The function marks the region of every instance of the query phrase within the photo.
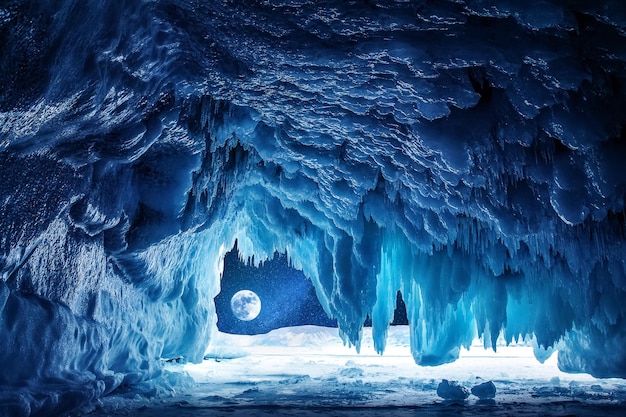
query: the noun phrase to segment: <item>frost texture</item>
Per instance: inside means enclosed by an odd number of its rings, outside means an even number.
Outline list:
[[[411,348],[417,364],[435,365],[453,361],[476,335],[493,348],[501,331],[508,340],[534,335],[539,359],[558,342],[561,369],[603,376],[626,376],[623,350],[626,279],[625,215],[626,99],[626,13],[623,2],[545,1],[540,6],[511,2],[470,1],[426,2],[317,2],[301,0],[268,2],[104,1],[13,1],[0,10],[0,252],[1,362],[0,383],[6,404],[36,412],[38,407],[74,407],[119,387],[157,377],[160,358],[182,357],[199,362],[216,323],[212,300],[219,290],[220,260],[238,238],[240,253],[260,259],[284,249],[313,282],[324,310],[337,319],[345,341],[359,347],[362,322],[371,315],[376,347],[382,353],[397,291],[401,289],[412,329]],[[44,394],[53,391],[58,378],[74,382],[83,396],[35,401],[36,393],[10,389],[34,380]]]

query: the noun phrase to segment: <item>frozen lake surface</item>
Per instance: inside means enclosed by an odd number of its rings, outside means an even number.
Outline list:
[[[478,340],[469,350],[462,350],[460,359],[454,363],[436,367],[418,367],[410,356],[407,326],[390,327],[387,349],[382,357],[375,353],[370,328],[364,329],[361,354],[344,345],[333,328],[304,326],[275,330],[265,335],[249,336],[218,333],[202,364],[168,365],[170,371],[187,373],[193,380],[175,387],[173,392],[149,399],[136,395],[112,395],[103,399],[101,405],[90,414],[94,416],[140,415],[145,416],[242,416],[267,415],[288,416],[317,415],[352,416],[491,415],[495,416],[524,415],[588,415],[595,416],[624,415],[626,411],[626,381],[619,379],[598,379],[586,374],[567,374],[558,370],[556,353],[541,365],[534,357],[532,347],[525,344],[498,347],[498,353],[484,349]],[[481,400],[471,394],[465,402],[450,402],[437,396],[437,387],[444,378],[468,388],[492,380],[497,390],[495,400]]]

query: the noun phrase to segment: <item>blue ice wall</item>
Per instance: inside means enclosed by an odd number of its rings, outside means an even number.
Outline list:
[[[219,291],[220,261],[237,238],[241,255],[262,259],[284,249],[312,281],[324,310],[338,321],[344,341],[359,347],[362,322],[371,315],[377,351],[383,352],[397,289],[403,292],[412,331],[411,348],[417,364],[435,365],[455,360],[461,347],[479,335],[490,348],[502,332],[508,340],[533,336],[538,347],[549,348],[559,342],[561,369],[603,376],[626,376],[623,350],[626,277],[625,217],[626,99],[626,8],[620,0],[599,2],[550,0],[540,3],[472,1],[347,1],[203,2],[189,1],[13,1],[0,5],[0,328],[2,404],[27,416],[43,409],[73,409],[115,389],[158,379],[161,359],[182,356],[192,361],[200,360],[215,326],[213,298]],[[60,382],[75,387],[66,398]]]

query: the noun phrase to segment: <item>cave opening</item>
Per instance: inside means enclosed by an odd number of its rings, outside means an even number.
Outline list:
[[[318,300],[313,284],[302,272],[294,267],[288,254],[275,251],[271,258],[255,263],[254,256],[242,259],[236,241],[234,247],[224,255],[223,270],[220,281],[220,293],[214,298],[217,318],[217,328],[220,332],[238,334],[262,334],[278,328],[306,325],[313,325],[325,327],[337,327],[337,322],[329,317]],[[242,320],[235,315],[231,306],[232,297],[240,291],[250,290],[257,295],[263,305],[257,317],[250,320]]]
[[[311,282],[290,262],[288,254],[275,252],[272,258],[256,263],[253,258],[242,259],[236,245],[224,255],[221,291],[216,298],[217,331],[201,364],[170,364],[169,370],[190,375],[194,384],[184,391],[184,402],[177,403],[176,416],[196,416],[199,410],[226,411],[232,415],[259,415],[269,412],[279,416],[288,415],[294,410],[307,414],[332,413],[339,416],[380,415],[381,409],[392,415],[438,415],[458,406],[465,416],[499,412],[502,404],[507,404],[512,415],[521,412],[586,414],[600,412],[604,415],[619,415],[622,410],[618,404],[626,394],[624,381],[617,378],[599,379],[587,374],[569,374],[558,369],[556,350],[540,348],[534,336],[509,343],[500,334],[495,351],[478,336],[469,348],[460,348],[458,361],[438,366],[421,366],[416,364],[410,352],[411,335],[401,291],[397,291],[394,318],[388,331],[386,348],[383,354],[376,353],[370,318],[364,323],[360,353],[342,341],[335,322],[328,317],[315,297]],[[243,288],[249,288],[259,294],[273,312],[267,317],[259,316],[260,322],[238,320],[231,315],[229,297]],[[299,293],[311,294],[312,300],[296,296],[285,287],[299,282],[309,284],[298,289]],[[143,412],[148,416],[163,409],[148,407]],[[299,301],[290,304],[285,299]],[[263,289],[274,284],[277,288]]]
[[[396,304],[384,354],[377,354],[369,315],[362,330],[362,343],[359,352],[341,339],[336,321],[328,317],[318,300],[312,282],[293,265],[287,252],[274,252],[273,256],[257,263],[253,257],[242,258],[236,241],[234,247],[223,255],[220,292],[215,298],[217,332],[212,338],[202,363],[168,362],[166,371],[192,378],[186,384],[181,384],[173,400],[161,401],[160,405],[141,405],[145,416],[168,415],[175,404],[176,416],[194,416],[201,412],[227,412],[231,415],[258,415],[269,412],[279,416],[287,415],[294,410],[306,413],[333,413],[337,415],[379,415],[382,408],[392,415],[430,415],[444,413],[447,407],[463,407],[464,414],[471,415],[500,410],[501,404],[507,404],[512,414],[521,412],[586,414],[599,411],[606,415],[619,415],[622,410],[618,404],[626,395],[626,384],[619,378],[599,379],[587,374],[570,374],[559,370],[556,349],[542,349],[534,336],[507,343],[503,335],[498,338],[495,351],[478,335],[470,346],[460,348],[459,360],[439,366],[419,366],[410,353],[411,336],[405,304],[400,291],[396,293]],[[237,320],[230,307],[231,297],[243,288],[257,293],[270,313],[251,320]]]
[[[309,325],[334,328],[338,327],[336,319],[329,317],[317,298],[315,287],[300,269],[295,268],[287,251],[282,253],[275,251],[272,257],[256,263],[253,255],[245,259],[239,253],[237,240],[233,248],[224,255],[223,270],[220,280],[220,293],[214,298],[217,318],[217,328],[220,332],[236,334],[262,334],[279,328]],[[250,290],[257,295],[262,304],[259,314],[252,319],[241,319],[233,312],[232,303],[233,298],[238,292]],[[402,292],[397,290],[394,313],[390,326],[408,325],[406,306],[402,297]],[[367,327],[372,327],[372,318],[368,315],[363,325]]]

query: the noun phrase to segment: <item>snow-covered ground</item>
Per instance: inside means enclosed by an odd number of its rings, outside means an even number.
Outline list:
[[[203,364],[168,365],[170,371],[188,373],[193,379],[192,383],[182,384],[170,395],[149,399],[138,396],[109,396],[102,401],[102,406],[92,412],[93,416],[114,415],[168,416],[260,415],[294,416],[319,414],[340,416],[407,415],[582,415],[624,415],[626,411],[626,381],[619,379],[597,379],[585,374],[568,374],[558,371],[555,354],[542,364],[538,363],[529,345],[500,346],[497,353],[484,349],[478,342],[468,350],[462,350],[460,359],[454,363],[437,367],[418,367],[409,353],[408,328],[403,326],[390,327],[387,348],[383,357],[375,354],[370,329],[364,329],[361,354],[342,344],[336,329],[311,326],[277,329],[265,335],[249,336],[218,333]],[[437,396],[437,387],[443,379],[455,381],[468,389],[485,381],[493,381],[497,390],[495,400],[480,400],[472,395],[464,402],[449,402]]]

